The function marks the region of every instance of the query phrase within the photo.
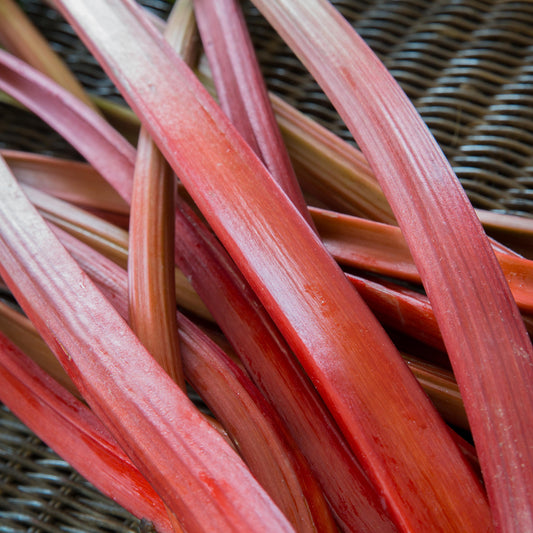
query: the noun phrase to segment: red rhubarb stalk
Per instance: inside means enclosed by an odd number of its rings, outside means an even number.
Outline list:
[[[245,373],[205,334],[181,313],[177,313],[180,343],[186,378],[227,430],[243,458],[257,479],[287,516],[297,531],[335,531],[336,527],[321,491],[305,460],[286,431],[283,423]],[[127,291],[128,277],[123,269],[68,234],[56,229],[55,232],[69,251],[122,316],[127,319],[128,315]]]
[[[278,410],[289,426],[295,439],[310,461],[339,520],[347,530],[359,529],[384,531],[392,529],[376,495],[345,444],[329,414],[304,375],[285,342],[240,274],[209,232],[201,229],[201,224],[180,200],[180,208],[176,213],[177,259],[196,285],[214,312],[218,322],[227,333],[257,384]],[[89,274],[103,283],[111,284],[117,278],[108,268]],[[50,198],[45,202],[42,193],[37,198],[33,191],[31,197],[47,214],[52,212]],[[53,212],[64,214],[73,210],[63,202],[61,206],[54,207]],[[74,230],[73,234],[86,241],[91,229],[88,225],[83,232]],[[50,219],[72,232],[71,224],[67,226],[55,216]],[[116,296],[108,295],[116,307]],[[124,302],[122,312],[128,313]],[[179,298],[180,303],[191,304]],[[126,261],[122,259],[119,264],[125,265]],[[100,240],[97,247],[102,248]],[[197,311],[197,304],[192,308]]]
[[[3,192],[0,208],[1,234],[0,238],[1,274],[22,307],[59,359],[94,412],[104,423],[117,441],[187,530],[292,531],[289,524],[235,453],[203,419],[194,406],[142,346],[123,320],[61,246],[20,190],[2,159],[0,181]]]
[[[375,173],[407,241],[438,320],[465,403],[497,527],[506,531],[533,530],[533,387],[533,349],[504,277],[475,213],[460,184],[431,134],[401,89],[370,49],[334,8],[325,0],[253,0],[255,4],[304,62],[328,95],[357,141]]]
[[[283,415],[312,465],[337,514],[337,518],[349,529],[365,528],[369,530],[393,528],[379,498],[339,434],[336,425],[306,378],[270,319],[261,309],[251,290],[240,291],[247,285],[239,272],[233,286],[237,290],[228,298],[224,283],[213,277],[213,273],[218,272],[224,277],[225,266],[220,271],[219,260],[206,269],[206,263],[200,265],[211,285],[204,280],[205,297],[213,297],[222,287],[223,293],[216,298],[219,302],[226,301],[230,308],[214,303],[218,308],[217,321],[228,324],[228,330],[238,335],[233,344],[242,347],[242,352],[247,353],[246,346],[252,346],[251,354],[269,354],[272,362],[260,363],[255,376],[256,383],[263,384],[262,392],[276,398],[278,409]],[[14,92],[27,106],[60,131],[73,145],[80,145],[80,138],[92,140],[81,145],[88,160],[98,165],[105,178],[129,201],[131,197],[131,184],[133,173],[133,157],[122,157],[123,140],[116,147],[111,141],[105,152],[107,161],[101,160],[99,145],[103,138],[114,141],[116,134],[108,133],[109,126],[91,115],[87,110],[80,111],[78,103],[44,77],[8,56],[4,57],[0,54],[0,62],[4,60],[15,69],[16,73],[3,87]],[[255,318],[243,320],[242,306]],[[117,250],[125,265],[124,246]],[[72,116],[72,121],[64,122],[63,115]],[[60,224],[71,232],[72,225]],[[39,87],[39,98],[32,92]],[[346,500],[346,494],[351,494],[350,500]],[[73,230],[81,237],[79,229]],[[324,445],[326,434],[328,446]],[[60,222],[54,215],[52,220]],[[119,167],[121,172],[114,172]]]
[[[296,531],[315,531],[319,533],[335,533],[338,529],[321,489],[307,462],[277,414],[244,372],[224,353],[184,316],[179,315],[180,338],[187,347],[183,354],[186,374],[191,383],[234,439],[243,458],[254,474],[293,525]]]
[[[263,79],[253,46],[240,5],[237,0],[195,0],[194,5],[199,30],[212,73],[218,99],[221,106],[244,139],[265,164],[273,178],[277,181],[296,207],[313,228],[312,221],[291,163],[270,102],[266,85]]]
[[[441,335],[430,304],[426,296],[403,286],[390,282],[367,276],[357,276],[346,272],[347,277],[383,325],[391,327],[440,350],[445,350]]]
[[[263,378],[264,369],[256,373],[256,382],[265,383],[270,395],[277,396],[277,406],[288,405],[283,411],[308,458],[311,462],[337,512],[339,520],[349,529],[364,527],[370,530],[392,527],[375,492],[369,484],[366,476],[355,461],[322,403],[315,396],[312,385],[303,376],[284,342],[278,334],[272,335],[276,330],[265,313],[260,312],[254,320],[243,320],[238,306],[243,305],[254,317],[261,306],[255,300],[247,301],[252,293],[240,294],[240,287],[246,284],[239,273],[235,285],[240,298],[229,315],[221,306],[218,314],[226,323],[232,316],[235,320],[231,327],[234,332],[241,332],[239,339],[247,339],[242,343],[236,342],[244,347],[250,344],[255,347],[251,353],[273,353],[278,357],[268,364],[270,379]],[[87,158],[97,164],[108,181],[121,191],[128,201],[131,196],[132,157],[123,158],[121,148],[123,141],[118,142],[118,147],[110,143],[105,153],[108,161],[101,161],[98,149],[99,143],[106,138],[116,140],[106,124],[92,117],[90,112],[76,109],[79,105],[43,76],[18,63],[13,58],[5,57],[8,64],[14,63],[14,67],[19,75],[11,77],[11,83],[4,86],[25,100],[26,105],[52,124],[69,140],[77,146],[80,142],[80,137],[91,138],[91,142],[81,145]],[[83,232],[69,224],[61,223],[57,216],[47,211],[47,217],[81,237]],[[124,246],[118,246],[115,260],[124,264]],[[63,115],[74,117],[71,122],[62,122]],[[32,91],[39,86],[40,97],[36,99]],[[253,329],[261,325],[261,335]],[[329,446],[323,447],[326,434]],[[215,287],[219,287],[217,279],[213,278]],[[352,494],[348,502],[345,494]],[[115,168],[120,168],[120,172],[113,172]],[[278,386],[280,378],[284,386]],[[208,279],[213,277],[208,270]],[[48,209],[41,203],[41,209]],[[54,97],[59,92],[61,98]],[[309,405],[305,410],[301,405]],[[261,338],[266,334],[267,341]],[[225,299],[225,293],[220,298]],[[217,270],[216,264],[212,269]]]
[[[334,421],[273,322],[243,277],[217,241],[182,200],[178,200],[176,214],[176,233],[179,237],[176,248],[176,261],[190,279],[234,348],[257,385],[274,406],[285,421],[295,440],[309,461],[344,530],[393,530],[392,525],[384,513],[376,494],[347,446]]]
[[[398,227],[312,207],[311,212],[320,235],[327,249],[340,264],[354,267],[376,273],[420,284],[421,278],[402,232]],[[498,247],[494,247],[496,258],[504,274],[514,299],[519,309],[527,313],[533,312],[533,262],[513,253],[509,253]]]
[[[491,530],[491,519],[483,491],[449,435],[446,428],[389,339],[315,235],[191,72],[165,44],[132,2],[92,2],[90,8],[72,0],[54,2],[76,29],[128,100],[191,195],[254,289],[310,376],[353,449],[375,483],[398,524],[403,528]],[[136,53],[132,55],[130,47],[134,41]]]
[[[0,333],[0,400],[25,424],[75,469],[98,489],[137,517],[150,520],[161,533],[174,531],[169,521],[165,506],[151,486],[133,465],[100,421],[85,404],[75,398]]]
[[[90,110],[84,108],[63,89],[57,86],[44,76],[18,60],[0,51],[0,86],[22,102],[58,131],[85,156],[116,190],[129,202],[131,201],[132,180],[134,165],[135,153],[131,146],[104,121]],[[8,160],[13,162],[14,171],[21,171],[23,180],[33,180],[31,162],[20,163],[20,157],[14,158],[8,152]],[[508,279],[515,282],[513,287],[519,292],[527,271],[525,266],[515,262],[521,271],[518,277],[509,269]],[[42,162],[46,166],[50,164],[54,167],[58,165],[61,170],[65,165],[53,160]],[[96,181],[96,177],[84,167],[80,171],[91,176],[91,181]],[[117,202],[120,214],[124,212],[123,205],[116,198],[113,203]],[[530,305],[526,290],[524,296],[525,305]],[[513,259],[506,258],[501,262],[513,264]],[[408,266],[409,271],[418,279],[412,266]],[[42,170],[38,174],[44,173],[44,178],[48,173]],[[329,242],[329,247],[333,246],[333,242]],[[101,157],[104,152],[107,156]]]

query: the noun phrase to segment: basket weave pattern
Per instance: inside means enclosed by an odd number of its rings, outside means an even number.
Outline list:
[[[532,1],[476,0],[389,0],[355,0],[333,2],[377,53],[411,98],[452,164],[473,204],[479,207],[531,217],[533,213],[533,7]],[[136,531],[139,523],[126,512],[101,495],[42,443],[6,409],[0,408],[0,532]],[[246,1],[244,7],[258,54],[269,88],[346,139],[351,139],[340,119],[306,71],[252,6]],[[24,0],[23,7],[91,93],[120,100],[115,89],[57,13],[36,0]],[[77,154],[62,139],[29,113],[0,103],[0,146],[76,158]],[[163,17],[170,5],[164,0],[144,0],[144,4]]]

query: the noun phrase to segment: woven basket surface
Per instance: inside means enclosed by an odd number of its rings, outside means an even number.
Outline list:
[[[333,2],[380,57],[405,90],[432,131],[455,170],[474,206],[533,217],[533,2],[496,0],[353,0]],[[128,513],[101,495],[50,450],[5,408],[0,408],[0,532],[48,532],[137,531],[138,523]],[[340,119],[306,71],[252,6],[245,1],[244,9],[269,88],[346,139],[351,139]],[[66,24],[56,12],[35,0],[25,0],[20,3],[91,93],[120,100],[115,89]],[[0,146],[77,158],[76,152],[32,115],[0,103]],[[170,5],[164,0],[144,0],[143,4],[163,17]]]

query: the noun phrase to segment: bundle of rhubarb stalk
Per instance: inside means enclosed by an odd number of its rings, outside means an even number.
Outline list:
[[[151,0],[51,0],[47,2],[0,0],[0,280],[0,401],[5,405],[0,423],[0,531],[317,532],[533,531],[533,268],[531,183],[533,164],[532,5],[526,2],[477,2],[274,0]]]

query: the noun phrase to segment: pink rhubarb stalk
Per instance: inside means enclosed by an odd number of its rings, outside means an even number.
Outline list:
[[[405,528],[491,530],[491,518],[483,491],[433,408],[387,336],[304,220],[190,71],[165,44],[134,3],[97,0],[90,7],[71,0],[59,0],[54,3],[72,24],[128,100],[189,192],[256,292],[311,378],[353,449],[380,491],[385,503],[399,525]],[[136,53],[132,55],[130,47],[134,41]]]
[[[0,334],[0,399],[15,415],[83,476],[110,498],[139,518],[150,520],[161,533],[174,531],[169,521],[164,504],[147,481],[134,466],[99,420],[88,407],[69,393],[6,338]]]
[[[124,200],[130,201],[133,179],[133,171],[135,160],[135,149],[101,117],[60,86],[22,61],[0,49],[0,88],[35,113],[43,120],[48,123],[77,149],[97,171],[107,179]]]
[[[268,492],[298,531],[335,531],[336,527],[321,491],[305,460],[288,434],[283,423],[245,373],[204,333],[181,313],[177,313],[180,343],[186,378],[227,430],[243,458],[256,478]],[[54,231],[78,262],[122,316],[128,318],[127,286],[128,278],[124,270],[76,239],[60,230]]]
[[[472,207],[451,168],[422,120],[392,77],[353,29],[329,3],[323,0],[253,0],[255,4],[303,61],[328,95],[354,136],[374,171],[408,243],[439,323],[465,403],[490,499],[495,525],[503,531],[523,531],[533,529],[533,376],[533,350],[519,313],[497,261]]]
[[[72,381],[68,376],[59,362],[40,336],[29,319],[6,303],[0,301],[0,331],[10,339],[22,352],[30,357],[58,383],[67,390],[80,399],[80,395]]]
[[[200,531],[207,529],[253,531],[292,531],[291,527],[281,513],[253,478],[244,464],[222,439],[203,419],[194,406],[142,346],[123,320],[61,246],[20,190],[2,159],[0,166],[0,184],[4,192],[0,206],[0,273],[25,311],[66,369],[83,396],[117,441],[187,530]]]
[[[227,297],[226,282],[219,283],[220,278],[213,278],[213,273],[218,273],[225,278],[224,266],[221,270],[217,260],[205,273],[206,264],[200,265],[211,285],[203,281],[206,296],[223,289],[218,301],[226,301],[229,307],[214,304],[218,308],[217,321],[230,324],[229,329],[239,335],[235,342],[246,354],[248,345],[252,347],[250,354],[270,354],[264,363],[260,363],[255,375],[256,383],[264,384],[263,393],[277,399],[278,411],[282,412],[318,477],[341,522],[349,529],[365,528],[369,530],[391,530],[392,526],[382,507],[381,502],[341,437],[333,420],[293,358],[285,343],[256,299],[250,300],[252,293],[249,288],[241,292],[247,285],[239,272],[233,286],[236,290]],[[96,166],[114,188],[129,202],[131,198],[134,152],[107,124],[87,110],[81,108],[79,103],[45,77],[13,58],[0,52],[0,62],[6,75],[4,80],[0,79],[2,87],[14,94],[42,118],[50,123],[75,146]],[[117,250],[125,265],[124,246]],[[250,315],[242,314],[242,304]],[[105,151],[99,148],[107,141]],[[351,494],[350,500],[346,500],[346,494]],[[77,235],[81,236],[79,230],[75,229]],[[65,122],[65,115],[71,119]],[[73,229],[62,224],[67,229]]]
[[[243,138],[266,165],[270,173],[313,228],[313,223],[309,213],[280,132],[267,90],[240,5],[237,0],[195,0],[194,4],[197,21],[205,52],[209,61],[219,103]]]

